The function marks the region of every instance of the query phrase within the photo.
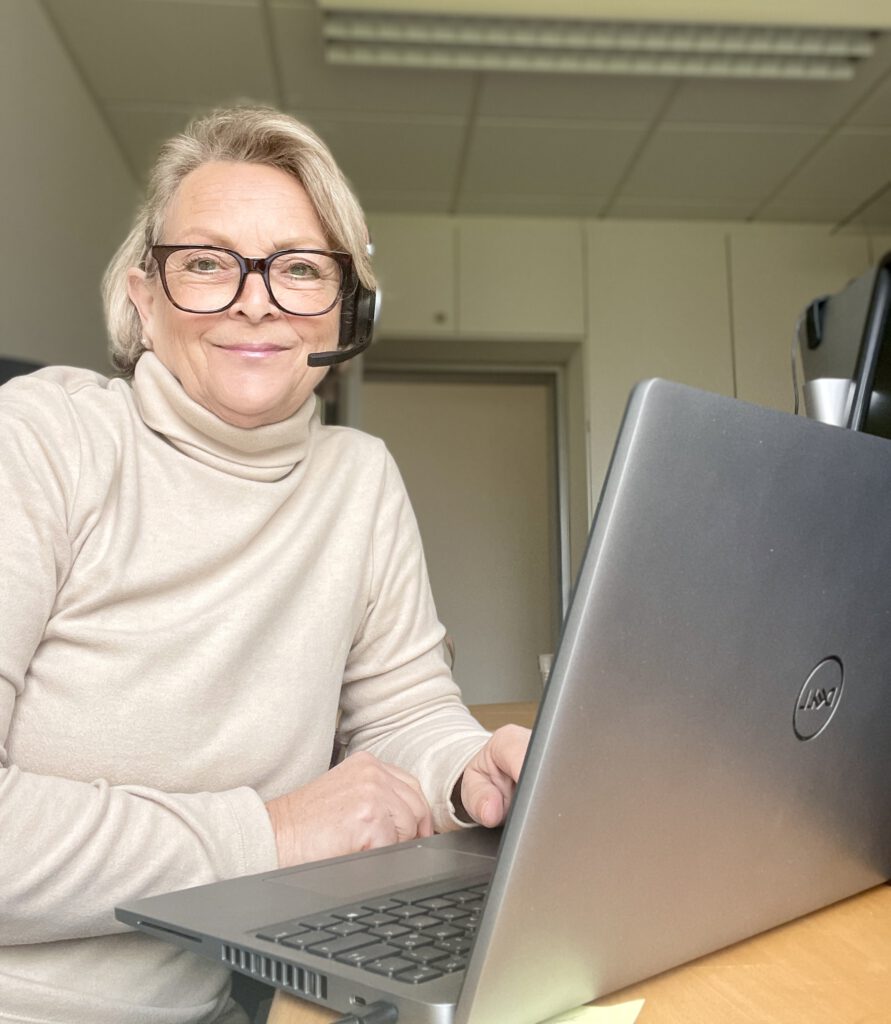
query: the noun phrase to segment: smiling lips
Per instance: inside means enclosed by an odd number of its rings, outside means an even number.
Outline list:
[[[260,357],[269,356],[288,351],[288,347],[276,345],[271,343],[265,343],[261,344],[248,344],[224,345],[215,346],[226,352],[232,353],[237,355],[251,357]]]

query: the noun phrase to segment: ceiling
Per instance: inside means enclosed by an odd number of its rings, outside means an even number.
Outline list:
[[[320,14],[315,0],[40,0],[136,178],[143,179],[161,140],[182,127],[192,113],[240,99],[274,104],[310,123],[329,144],[369,212],[383,212],[827,222],[840,230],[887,231],[891,226],[891,32],[879,37],[875,55],[862,63],[852,81],[819,83],[343,68],[325,65]]]

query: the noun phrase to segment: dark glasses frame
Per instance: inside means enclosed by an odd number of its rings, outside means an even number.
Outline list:
[[[346,252],[311,248],[285,249],[277,251],[265,257],[245,257],[233,250],[217,245],[194,244],[161,245],[151,245],[150,252],[157,264],[163,289],[168,299],[174,307],[184,312],[199,314],[213,314],[227,310],[237,302],[242,292],[248,273],[260,272],[271,302],[279,309],[289,315],[304,316],[320,316],[330,311],[356,284],[352,257]],[[172,253],[192,249],[225,253],[236,259],[240,269],[240,280],[234,296],[228,303],[211,310],[196,310],[183,306],[172,297],[166,278],[166,263]],[[314,313],[302,313],[287,309],[275,297],[269,279],[269,269],[272,262],[278,257],[290,253],[328,256],[341,266],[341,282],[336,296],[325,309]]]

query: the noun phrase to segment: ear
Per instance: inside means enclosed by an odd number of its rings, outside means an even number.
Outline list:
[[[150,350],[153,346],[152,339],[156,292],[152,282],[150,282],[144,270],[137,268],[130,268],[127,273],[127,286],[128,296],[136,309],[142,324],[145,346]]]

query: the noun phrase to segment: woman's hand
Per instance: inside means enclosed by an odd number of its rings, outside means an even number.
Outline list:
[[[526,753],[531,733],[529,729],[516,725],[506,725],[496,730],[488,742],[469,762],[461,779],[460,798],[464,810],[471,819],[487,827],[494,827],[503,823],[512,799]]]
[[[432,816],[418,781],[411,775],[363,751],[346,758],[343,762],[310,783],[266,803],[275,834],[279,863],[283,867],[334,857],[432,835]]]

